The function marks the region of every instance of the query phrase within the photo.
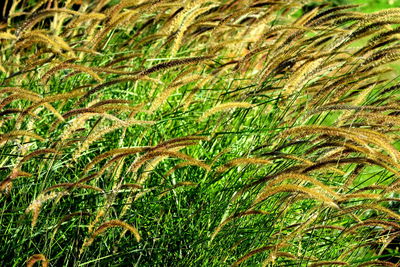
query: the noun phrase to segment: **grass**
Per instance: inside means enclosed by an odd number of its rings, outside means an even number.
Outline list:
[[[399,2],[395,0],[394,1],[380,0],[374,0],[366,2],[367,1],[352,0],[351,3],[354,4],[360,4],[361,6],[361,8],[360,9],[365,12],[373,12],[389,8],[394,8],[398,6]]]
[[[335,8],[338,3],[319,1],[249,2],[223,1],[97,1],[87,4],[78,1],[54,2],[21,1],[11,8],[8,21],[1,24],[0,135],[0,241],[0,261],[3,266],[39,265],[62,266],[326,266],[399,266],[399,193],[400,157],[398,141],[399,112],[398,97],[398,9],[381,12],[385,5]]]

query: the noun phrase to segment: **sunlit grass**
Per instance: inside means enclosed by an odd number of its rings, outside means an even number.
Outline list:
[[[398,34],[390,31],[398,27],[396,10],[372,16],[357,12],[373,12],[390,6],[387,1],[367,4],[359,8],[329,9],[346,1],[332,1],[318,7],[314,1],[294,1],[270,3],[259,2],[155,1],[125,1],[61,2],[57,8],[49,1],[19,3],[0,31],[2,76],[0,82],[0,236],[1,244],[0,263],[12,266],[48,262],[50,266],[236,266],[288,266],[377,265],[394,266],[398,263],[400,154],[398,140],[399,113],[398,96]],[[380,45],[370,46],[374,37]]]

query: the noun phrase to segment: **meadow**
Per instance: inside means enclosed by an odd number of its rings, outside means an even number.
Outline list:
[[[359,6],[362,1],[288,0],[181,0],[100,0],[94,1],[74,0],[5,1],[0,31],[0,266],[346,266],[400,266],[400,83],[399,79],[400,39],[400,8],[396,8],[397,1],[378,0]]]

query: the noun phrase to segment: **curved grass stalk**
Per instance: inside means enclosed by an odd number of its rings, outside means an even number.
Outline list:
[[[228,102],[230,103],[225,103],[215,106],[203,113],[201,117],[197,120],[201,121],[205,120],[205,119],[214,114],[218,112],[224,111],[226,110],[240,108],[244,108],[246,109],[254,107],[254,105],[249,103],[243,102]]]
[[[343,232],[348,233],[352,233],[359,228],[363,227],[372,226],[378,226],[387,228],[400,229],[400,224],[394,222],[382,220],[370,219],[356,224],[348,228]]]
[[[128,127],[132,125],[141,125],[143,124],[146,125],[155,123],[152,121],[141,121],[134,119],[130,119],[126,121],[122,121],[118,122],[113,125],[96,131],[89,135],[86,140],[82,143],[78,150],[74,153],[73,158],[75,160],[79,157],[80,157],[81,153],[89,148],[90,144],[91,144],[108,133],[112,132],[118,129]]]
[[[140,242],[141,237],[137,229],[131,225],[125,222],[118,220],[111,220],[109,221],[104,223],[97,228],[94,232],[89,239],[86,239],[80,251],[80,255],[81,253],[82,255],[84,248],[89,246],[93,243],[95,238],[99,235],[104,232],[108,229],[114,227],[120,227],[125,229],[131,232],[134,236],[138,243],[139,242]]]
[[[33,254],[27,261],[26,266],[29,267],[33,267],[36,262],[41,261],[41,266],[44,267],[48,267],[48,259],[42,254]]]
[[[400,215],[393,211],[387,208],[374,204],[360,204],[362,205],[358,205],[342,209],[342,211],[338,213],[340,215],[356,211],[364,210],[368,210],[368,209],[372,210],[376,210],[382,212],[382,213],[387,215],[387,216],[397,220],[400,220]]]
[[[187,155],[180,152],[167,150],[158,150],[156,151],[150,152],[139,158],[134,163],[133,162],[129,168],[129,170],[133,172],[137,172],[140,167],[146,162],[154,158],[159,157],[173,157],[182,159],[202,167],[207,170],[211,169],[208,165],[199,160],[193,158]]]
[[[347,138],[366,147],[372,152],[373,151],[371,147],[366,144],[372,143],[379,147],[384,148],[393,158],[397,162],[399,158],[399,152],[390,143],[390,138],[384,134],[374,131],[366,129],[359,129],[355,130],[324,126],[312,125],[314,126],[299,126],[285,131],[281,133],[281,137],[286,137],[290,135],[300,135],[321,134],[325,134],[333,136],[338,136],[342,137]]]
[[[42,83],[46,84],[51,76],[55,74],[57,72],[63,69],[73,69],[73,70],[86,73],[93,77],[93,78],[99,82],[103,82],[103,79],[94,71],[89,67],[87,67],[80,65],[69,63],[62,63],[57,66],[54,67],[47,72],[42,76],[41,81]]]
[[[285,185],[277,186],[270,188],[265,188],[262,193],[260,193],[254,201],[253,206],[261,202],[262,202],[271,196],[278,193],[285,192],[296,192],[305,194],[311,198],[318,200],[331,207],[338,208],[337,204],[335,203],[333,199],[313,189],[308,188],[295,185],[292,185],[289,184]]]
[[[15,130],[4,134],[0,134],[0,144],[9,140],[12,140],[18,137],[19,136],[25,136],[44,142],[45,140],[46,139],[32,132],[24,130]]]
[[[122,148],[113,149],[103,153],[97,156],[90,161],[85,167],[83,171],[85,173],[86,173],[91,169],[98,163],[104,159],[105,159],[111,156],[121,155],[122,154],[126,155],[143,152],[147,151],[151,148],[149,146],[145,146],[145,147]]]
[[[59,198],[68,194],[68,192],[66,191],[54,192],[56,191],[52,191],[48,194],[42,193],[29,205],[25,211],[25,213],[27,213],[32,212],[33,216],[32,217],[31,227],[33,228],[36,226],[41,208],[43,204],[49,200],[52,200],[56,198]]]

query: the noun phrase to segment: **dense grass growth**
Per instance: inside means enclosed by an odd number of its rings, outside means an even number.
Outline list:
[[[395,65],[400,56],[400,9],[396,8],[364,13],[354,5],[340,5],[327,1],[226,1],[151,1],[147,0],[45,1],[13,1],[8,18],[0,27],[1,56],[0,101],[0,261],[3,266],[39,265],[46,266],[250,266],[399,266],[400,206],[399,80]]]

